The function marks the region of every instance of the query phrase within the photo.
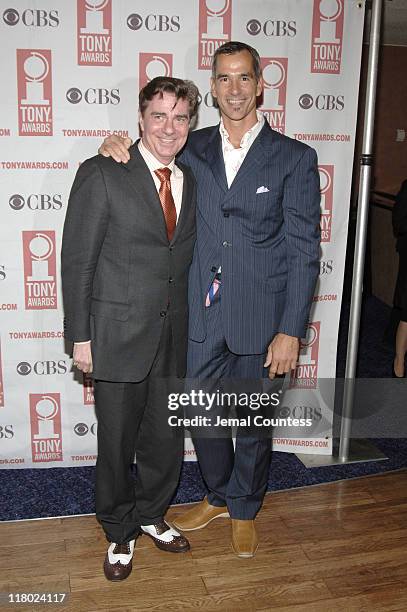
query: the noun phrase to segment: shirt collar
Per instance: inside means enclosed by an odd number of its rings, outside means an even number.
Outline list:
[[[240,143],[240,148],[245,148],[251,145],[261,130],[264,124],[265,119],[263,113],[256,109],[257,121],[243,136]],[[235,149],[230,141],[229,135],[224,125],[223,118],[221,118],[219,129],[221,135],[223,147],[228,150]]]
[[[176,177],[180,171],[175,162],[175,158],[168,164],[166,165],[159,161],[150,151],[143,142],[141,138],[138,143],[138,147],[140,152],[150,171],[151,172],[164,167],[168,167]]]

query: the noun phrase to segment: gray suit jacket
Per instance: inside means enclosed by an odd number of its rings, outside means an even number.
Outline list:
[[[150,369],[157,350],[164,319],[170,313],[176,353],[178,375],[184,375],[186,363],[187,325],[187,280],[195,239],[195,182],[189,169],[178,163],[185,175],[181,211],[173,239],[169,244],[162,209],[154,182],[136,144],[131,147],[131,159],[125,166],[100,156],[86,160],[79,168],[70,195],[62,240],[62,280],[65,315],[65,337],[73,341],[92,340],[93,377],[103,380],[133,382],[143,380]]]

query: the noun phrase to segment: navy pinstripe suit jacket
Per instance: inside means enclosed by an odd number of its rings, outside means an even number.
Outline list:
[[[306,145],[273,131],[266,122],[250,149],[232,184],[228,189],[223,159],[219,126],[205,128],[191,133],[181,159],[192,169],[198,184],[197,223],[197,240],[189,277],[189,335],[192,340],[202,342],[206,336],[204,304],[206,295],[218,268],[222,266],[222,291],[221,308],[224,333],[229,350],[237,354],[257,354],[265,352],[269,343],[277,332],[304,337],[319,267],[319,227],[320,205],[319,178],[316,152]]]

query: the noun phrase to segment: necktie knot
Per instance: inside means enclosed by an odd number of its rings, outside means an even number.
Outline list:
[[[162,183],[165,181],[169,181],[170,179],[171,173],[171,169],[167,167],[163,167],[154,171],[154,172],[161,182]]]

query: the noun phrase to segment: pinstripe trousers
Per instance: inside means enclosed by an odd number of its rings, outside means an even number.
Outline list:
[[[230,516],[236,519],[254,519],[261,506],[267,486],[271,447],[271,438],[242,435],[237,432],[235,450],[232,437],[197,437],[192,430],[193,440],[202,474],[209,491],[208,502],[215,506],[227,505]],[[207,391],[206,380],[212,389],[217,387],[219,382],[233,379],[237,381],[247,379],[253,380],[265,377],[269,373],[263,367],[266,354],[246,355],[238,355],[231,352],[226,343],[222,328],[221,305],[221,288],[212,305],[206,309],[207,336],[203,342],[189,341],[187,375],[189,382],[196,386],[196,382],[201,380]]]

